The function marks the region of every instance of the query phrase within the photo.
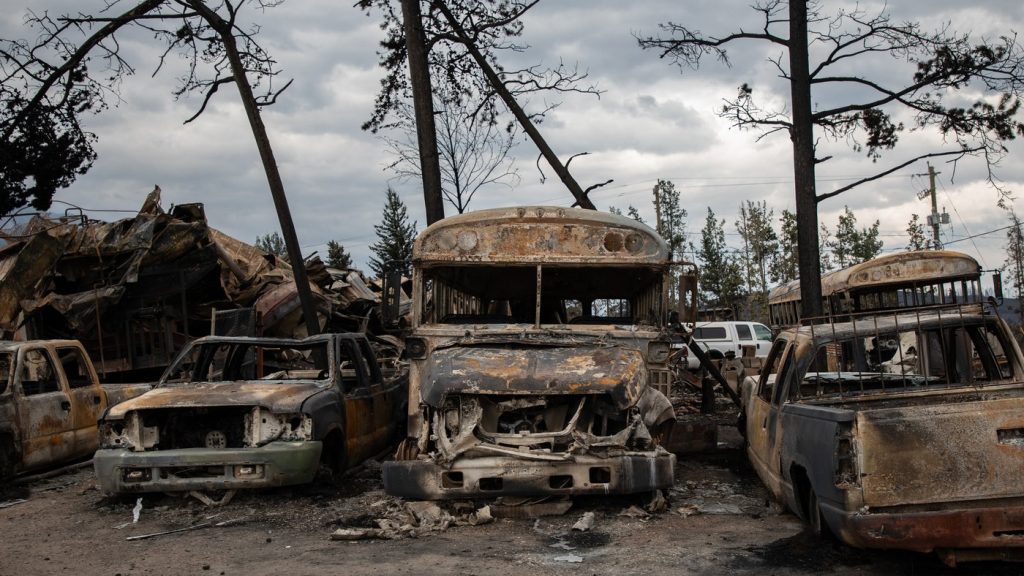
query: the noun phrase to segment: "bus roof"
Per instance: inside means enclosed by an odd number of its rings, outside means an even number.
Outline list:
[[[821,279],[822,295],[826,296],[870,286],[899,285],[976,278],[980,276],[981,268],[975,259],[965,253],[943,250],[923,250],[890,254],[822,275]],[[772,289],[769,294],[769,303],[800,300],[799,279]]]
[[[451,263],[578,263],[666,265],[670,258],[668,245],[648,226],[628,217],[586,209],[545,206],[525,206],[482,210],[446,218],[428,227],[416,239],[413,250],[414,263],[446,262]]]

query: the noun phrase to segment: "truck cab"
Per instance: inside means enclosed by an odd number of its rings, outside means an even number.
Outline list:
[[[0,343],[0,479],[91,456],[97,447],[97,420],[107,407],[107,393],[101,385],[87,353],[77,340],[40,340],[34,341]]]
[[[347,469],[385,450],[401,436],[408,373],[391,346],[383,344],[374,347],[364,334],[336,333],[297,339],[210,336],[193,341],[180,353],[152,391],[112,408],[104,417],[100,427],[101,446],[93,460],[101,490],[110,493],[252,488],[310,483],[322,468],[337,479]]]

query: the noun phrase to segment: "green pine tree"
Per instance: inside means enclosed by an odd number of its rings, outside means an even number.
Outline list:
[[[928,250],[933,248],[931,237],[926,234],[923,226],[920,221],[918,214],[912,214],[912,218],[908,223],[907,231],[908,235],[908,243],[906,248],[911,251],[922,250]]]
[[[411,275],[411,260],[413,243],[417,233],[416,228],[416,222],[409,223],[406,206],[392,189],[388,188],[386,195],[386,201],[382,214],[382,220],[380,224],[374,226],[378,241],[370,245],[370,249],[373,255],[369,261],[369,267],[378,278],[383,278],[386,271],[398,267],[406,277]]]
[[[284,240],[278,232],[273,232],[262,236],[257,236],[255,243],[255,247],[267,253],[275,255],[285,261],[288,261],[287,250]]]
[[[345,249],[343,245],[333,240],[327,241],[327,255],[326,266],[338,269],[347,269],[352,268],[352,257]]]
[[[769,276],[779,249],[779,239],[772,225],[774,211],[769,209],[765,201],[756,202],[748,200],[741,204],[740,220],[735,223],[737,231],[744,240],[744,250],[745,276],[747,283],[747,289],[751,296],[752,312],[759,317],[767,317],[767,307]]]
[[[841,269],[869,260],[877,256],[881,251],[883,244],[879,237],[879,223],[878,219],[871,227],[858,229],[856,218],[848,206],[844,206],[844,211],[840,216],[834,237],[827,241],[827,245],[832,251],[832,255],[837,266]]]
[[[725,220],[718,220],[710,207],[707,210],[705,225],[701,232],[701,238],[697,253],[700,264],[700,287],[706,305],[713,307],[728,307],[735,308],[742,296],[743,276],[741,263],[726,245],[724,231]]]
[[[671,260],[685,260],[683,255],[686,245],[686,225],[687,211],[681,207],[680,195],[673,182],[659,179],[652,190],[656,219],[655,226],[656,230],[669,246]],[[674,309],[678,303],[679,267],[672,267],[672,279],[669,290],[670,306]],[[631,205],[630,215],[640,222],[639,215]]]
[[[797,226],[795,214],[787,209],[783,209],[780,217],[781,231],[779,238],[777,256],[773,259],[770,271],[772,282],[785,283],[798,279],[798,259]]]

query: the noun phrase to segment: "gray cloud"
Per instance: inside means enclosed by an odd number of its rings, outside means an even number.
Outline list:
[[[650,189],[658,178],[672,179],[682,191],[692,233],[700,231],[707,206],[733,224],[740,201],[765,199],[778,211],[792,207],[791,149],[784,133],[757,142],[757,132],[740,132],[715,115],[723,97],[731,97],[740,84],[749,81],[760,101],[784,109],[788,90],[767,60],[782,51],[750,41],[730,48],[731,68],[709,59],[699,70],[679,69],[653,51],[641,51],[634,36],[658,35],[660,22],[672,21],[710,34],[759,29],[761,22],[745,0],[675,2],[667,0],[625,3],[618,0],[550,0],[540,3],[528,16],[523,42],[532,46],[526,53],[503,55],[503,65],[578,63],[605,92],[601,98],[569,96],[540,128],[563,157],[586,150],[592,155],[574,160],[572,170],[584,186],[614,178],[615,182],[591,194],[600,207],[634,205],[650,218]],[[424,224],[422,194],[416,182],[398,182],[382,169],[390,160],[381,141],[358,128],[369,116],[380,78],[376,54],[381,37],[376,14],[369,17],[349,5],[323,0],[290,1],[267,11],[246,16],[262,27],[260,39],[283,69],[276,82],[295,81],[265,116],[302,242],[307,251],[321,250],[328,239],[342,240],[360,262],[365,262],[387,186],[393,185],[407,204],[412,218]],[[122,45],[138,72],[122,85],[120,106],[87,120],[99,137],[99,158],[93,170],[56,198],[91,208],[135,210],[155,183],[165,190],[165,203],[204,202],[212,225],[246,241],[277,228],[276,217],[252,138],[234,92],[225,87],[199,121],[183,127],[202,101],[194,97],[175,101],[171,95],[184,64],[175,57],[152,79],[160,49],[146,32],[127,34]],[[906,244],[901,234],[912,211],[924,215],[928,206],[915,198],[925,166],[917,165],[821,204],[821,220],[834,227],[836,216],[847,203],[864,226],[879,218],[888,250]],[[955,227],[947,232],[949,241],[1004,226],[1006,214],[995,207],[996,194],[984,186],[985,168],[977,159],[961,162],[956,169],[937,160],[943,203],[953,215]],[[991,36],[1023,28],[1024,6],[1018,0],[916,1],[888,5],[898,19],[919,19],[932,27],[949,21],[956,29]],[[934,134],[905,134],[899,147],[875,163],[841,143],[819,142],[834,159],[819,166],[819,187],[823,192],[942,144]],[[526,141],[516,148],[523,183],[513,192],[501,187],[483,190],[473,202],[474,209],[513,203],[571,204],[571,198],[546,166],[543,184],[535,166],[536,149]],[[907,78],[912,68],[884,59],[854,64],[846,71],[894,82]],[[988,267],[1001,263],[1001,234],[956,242],[954,248],[983,252]],[[25,7],[10,1],[0,20],[0,38],[31,36],[21,27]],[[102,0],[39,0],[32,8],[57,13],[102,7]],[[999,172],[1011,188],[1024,185],[1020,146],[1015,144]],[[824,108],[849,98],[850,93],[816,92],[815,102]],[[828,3],[827,11],[854,3]]]

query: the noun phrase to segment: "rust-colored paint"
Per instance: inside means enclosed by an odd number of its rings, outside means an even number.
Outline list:
[[[841,534],[844,539],[856,546],[868,548],[894,548],[928,552],[938,549],[962,549],[1024,547],[1024,503],[1017,499],[1011,502],[996,501],[992,504],[963,509],[953,505],[946,508],[923,512],[909,512],[852,514],[844,519]]]
[[[611,345],[597,346],[580,345],[575,347],[553,346],[472,346],[448,348],[435,351],[427,363],[423,386],[423,399],[429,405],[437,407],[446,395],[456,393],[546,395],[575,394],[608,394],[621,410],[632,406],[646,387],[648,379],[644,357],[638,350]]]
[[[608,264],[658,261],[666,263],[669,259],[667,244],[652,230],[626,217],[576,208],[531,206],[485,210],[452,216],[430,226],[418,237],[414,246],[414,260],[428,262],[493,262],[516,263],[598,262]]]

